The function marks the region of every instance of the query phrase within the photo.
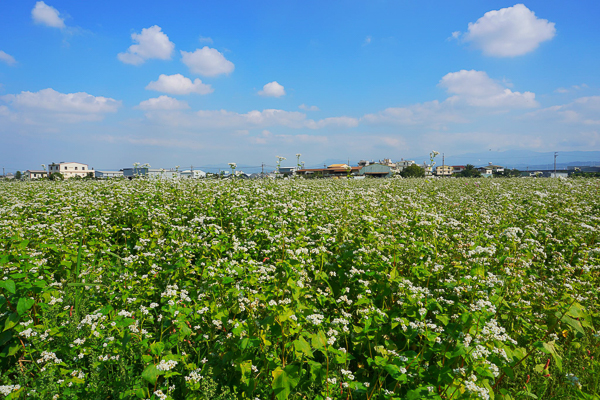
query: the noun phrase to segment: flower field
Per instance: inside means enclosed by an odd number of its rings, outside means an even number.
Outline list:
[[[600,183],[596,180],[528,179],[437,180],[395,179],[388,180],[156,181],[0,182],[0,394],[11,399],[428,399],[600,399]]]

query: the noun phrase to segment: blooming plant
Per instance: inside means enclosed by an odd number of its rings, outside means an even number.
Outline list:
[[[0,395],[10,399],[482,399],[568,398],[597,399],[600,393],[600,293],[600,192],[595,180],[483,179],[471,186],[458,179],[438,180],[186,180],[44,181],[0,182]]]

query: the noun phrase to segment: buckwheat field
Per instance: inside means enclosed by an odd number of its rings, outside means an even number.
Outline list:
[[[239,180],[7,182],[0,185],[0,393],[7,399],[449,399],[600,399],[600,243],[600,184],[599,180],[531,179],[487,179],[289,180],[243,181]]]

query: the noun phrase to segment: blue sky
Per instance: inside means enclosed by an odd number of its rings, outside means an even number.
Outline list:
[[[331,159],[411,158],[436,150],[451,155],[495,149],[549,151],[600,150],[600,28],[597,23],[600,7],[598,1],[533,1],[521,4],[496,1],[265,1],[257,2],[223,1],[206,2],[112,1],[93,2],[47,1],[0,2],[0,164],[10,170],[35,168],[54,161],[81,161],[99,169],[129,167],[134,161],[164,167],[235,162],[248,165],[275,164],[277,154],[293,160],[298,152],[308,165]]]

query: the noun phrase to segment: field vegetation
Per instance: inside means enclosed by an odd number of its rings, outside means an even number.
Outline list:
[[[0,394],[8,399],[249,399],[600,399],[600,241],[600,185],[596,179],[391,179],[387,180],[139,181],[78,181],[0,182]]]

